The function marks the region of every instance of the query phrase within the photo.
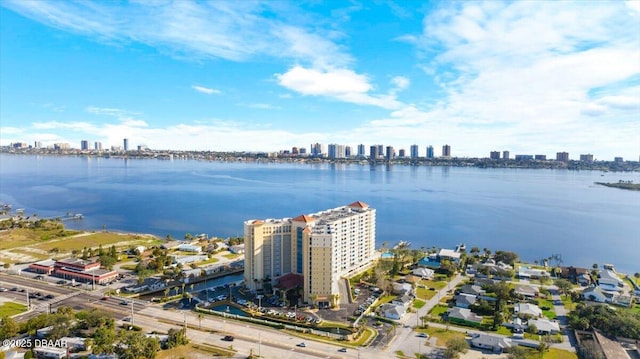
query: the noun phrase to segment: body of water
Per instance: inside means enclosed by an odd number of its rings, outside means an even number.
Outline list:
[[[348,164],[233,163],[178,160],[174,161],[108,158],[11,155],[1,154],[0,159],[0,202],[12,203],[14,209],[24,208],[26,216],[36,213],[40,217],[62,216],[68,212],[84,214],[84,220],[65,222],[69,228],[139,232],[181,238],[187,233],[225,237],[243,235],[243,221],[250,219],[293,217],[343,205],[359,200],[377,209],[377,245],[387,242],[389,246],[402,240],[410,242],[413,247],[452,247],[459,243],[484,248],[515,251],[529,262],[561,253],[565,265],[590,266],[594,263],[612,263],[621,271],[640,272],[640,193],[595,185],[595,181],[615,182],[621,179],[640,182],[640,174],[590,171],[460,168],[454,167],[376,166]]]

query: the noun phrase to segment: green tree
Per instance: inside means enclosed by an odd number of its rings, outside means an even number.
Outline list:
[[[0,340],[11,338],[17,335],[18,331],[18,326],[13,318],[6,316],[0,319]]]
[[[114,345],[116,342],[116,331],[114,327],[102,326],[104,327],[98,327],[94,333],[93,338],[93,343],[92,350],[93,354],[112,354],[116,351]]]
[[[168,334],[167,347],[170,348],[176,347],[176,346],[188,344],[189,341],[186,335],[186,332],[184,328],[178,329],[171,328],[170,330],[169,328]]]
[[[446,344],[446,348],[444,352],[444,357],[447,359],[455,359],[459,357],[461,353],[465,353],[469,350],[469,345],[465,338],[453,338],[448,340]]]
[[[117,263],[117,259],[109,255],[102,255],[99,257],[99,261],[101,266],[110,270],[114,268],[112,267]]]
[[[509,354],[508,355],[508,359],[526,359],[527,357],[527,353],[525,349],[519,346],[515,346],[508,349]]]
[[[567,295],[570,291],[572,287],[573,286],[571,282],[565,279],[555,279],[554,284],[562,295]]]

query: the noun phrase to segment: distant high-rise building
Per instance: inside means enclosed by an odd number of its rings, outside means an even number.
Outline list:
[[[623,162],[623,157],[615,157],[614,160],[614,162],[620,163]]]
[[[413,159],[415,159],[419,157],[419,146],[416,144],[412,145],[411,144],[410,151],[410,157]]]
[[[429,145],[426,150],[426,157],[429,159],[431,159],[435,157],[434,149],[433,146]]]
[[[292,147],[291,153],[294,155],[295,155],[299,154],[299,150],[298,147],[294,147],[296,146]]]
[[[520,155],[516,154],[515,156],[515,160],[518,161],[529,161],[534,159],[534,156],[532,155]]]
[[[345,148],[345,156],[346,158],[350,158],[352,154],[351,148],[352,147],[347,145],[347,146],[343,147]]]
[[[557,152],[556,155],[556,161],[564,162],[568,162],[569,160],[569,153],[565,152]]]
[[[384,147],[383,145],[378,145],[377,144],[378,148],[377,152],[379,157],[383,157],[385,156]]]
[[[451,157],[451,147],[447,144],[442,147],[442,157],[448,158]]]
[[[54,145],[54,149],[57,150],[61,150],[70,149],[70,147],[69,143],[55,143]]]
[[[594,158],[595,157],[591,154],[581,154],[580,157],[580,161],[587,162],[593,162]]]
[[[393,160],[395,157],[395,150],[393,146],[387,146],[386,149],[386,157],[385,155],[386,160]]]
[[[125,152],[129,150],[129,140],[126,138],[124,138],[123,143],[123,147]]]
[[[89,150],[89,142],[86,140],[81,140],[81,144],[80,149],[83,150]]]
[[[546,155],[535,155],[534,159],[538,161],[546,161]]]
[[[300,148],[299,149],[299,154],[302,155],[306,155],[307,151],[306,153],[306,148],[302,147]]]
[[[39,141],[35,141],[34,143],[34,147],[38,149],[41,148],[42,148],[42,143]]]
[[[405,149],[401,149],[398,151],[398,155],[400,158],[404,158],[406,155]]]
[[[102,151],[103,147],[102,148],[102,143],[98,141],[97,141],[95,142],[94,143],[94,150],[98,151]]]
[[[378,146],[376,145],[372,145],[371,147],[370,145],[370,150],[369,157],[372,161],[373,160],[377,159],[379,155],[378,150]]]
[[[508,151],[503,151],[502,158],[504,160],[509,160],[510,156],[510,152]]]
[[[362,157],[361,158],[366,156],[365,151],[365,145],[363,144],[359,144],[358,146],[357,155],[358,157]]]
[[[491,151],[490,154],[490,159],[495,160],[499,160],[500,158],[500,152],[498,151]]]
[[[318,143],[316,143],[311,145],[311,156],[317,157],[322,155],[323,151],[323,147],[322,144]]]
[[[328,147],[328,158],[331,159],[342,159],[346,158],[345,147],[344,145],[334,144],[329,144]]]

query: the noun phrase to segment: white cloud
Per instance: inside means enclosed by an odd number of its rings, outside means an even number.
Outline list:
[[[320,96],[324,96],[351,103],[376,106],[389,109],[398,108],[402,104],[392,95],[370,95],[369,93],[373,88],[366,76],[358,74],[351,70],[345,69],[330,69],[322,70],[305,68],[301,66],[295,66],[283,74],[276,74],[275,76],[281,86],[304,95]]]
[[[0,128],[0,133],[2,133],[4,135],[12,135],[21,134],[23,131],[23,129],[15,127],[5,126],[1,127]]]
[[[93,106],[88,106],[85,110],[89,113],[100,115],[113,116],[111,117],[121,118],[132,115],[138,115],[141,113],[115,108],[109,108]]]
[[[407,77],[401,76],[396,76],[391,79],[391,84],[396,88],[392,89],[393,94],[394,93],[401,91],[409,87],[410,83],[410,81]]]
[[[206,87],[197,85],[192,85],[192,89],[196,90],[195,91],[209,95],[216,94],[221,94],[221,91],[216,89]]]
[[[251,103],[253,104],[242,105],[251,108],[258,109],[273,110],[277,110],[281,109],[281,107],[266,103]]]
[[[156,47],[178,58],[200,59],[205,58],[220,58],[233,61],[243,61],[263,55],[279,58],[288,58],[318,66],[342,66],[352,61],[342,47],[333,41],[342,37],[335,29],[325,30],[317,26],[316,19],[308,15],[302,16],[293,4],[272,3],[212,1],[199,3],[187,1],[165,2],[136,2],[123,6],[98,2],[31,1],[7,0],[2,4],[25,16],[50,26],[91,37],[107,43],[125,43],[136,42]]]

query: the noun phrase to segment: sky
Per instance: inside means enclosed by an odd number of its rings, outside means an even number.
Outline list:
[[[78,149],[81,140],[100,141],[104,147],[121,146],[125,137],[132,146],[143,145],[153,149],[232,151],[276,151],[332,143],[352,146],[382,144],[407,149],[417,143],[422,157],[431,144],[439,155],[443,144],[449,144],[454,157],[487,157],[492,150],[523,154],[545,154],[555,159],[555,152],[568,151],[572,159],[591,152],[599,160],[612,160],[615,155],[637,161],[640,156],[640,1],[525,1],[509,2],[487,1],[198,1],[55,1],[3,0],[0,4],[0,144],[41,141],[43,145],[65,142]]]

